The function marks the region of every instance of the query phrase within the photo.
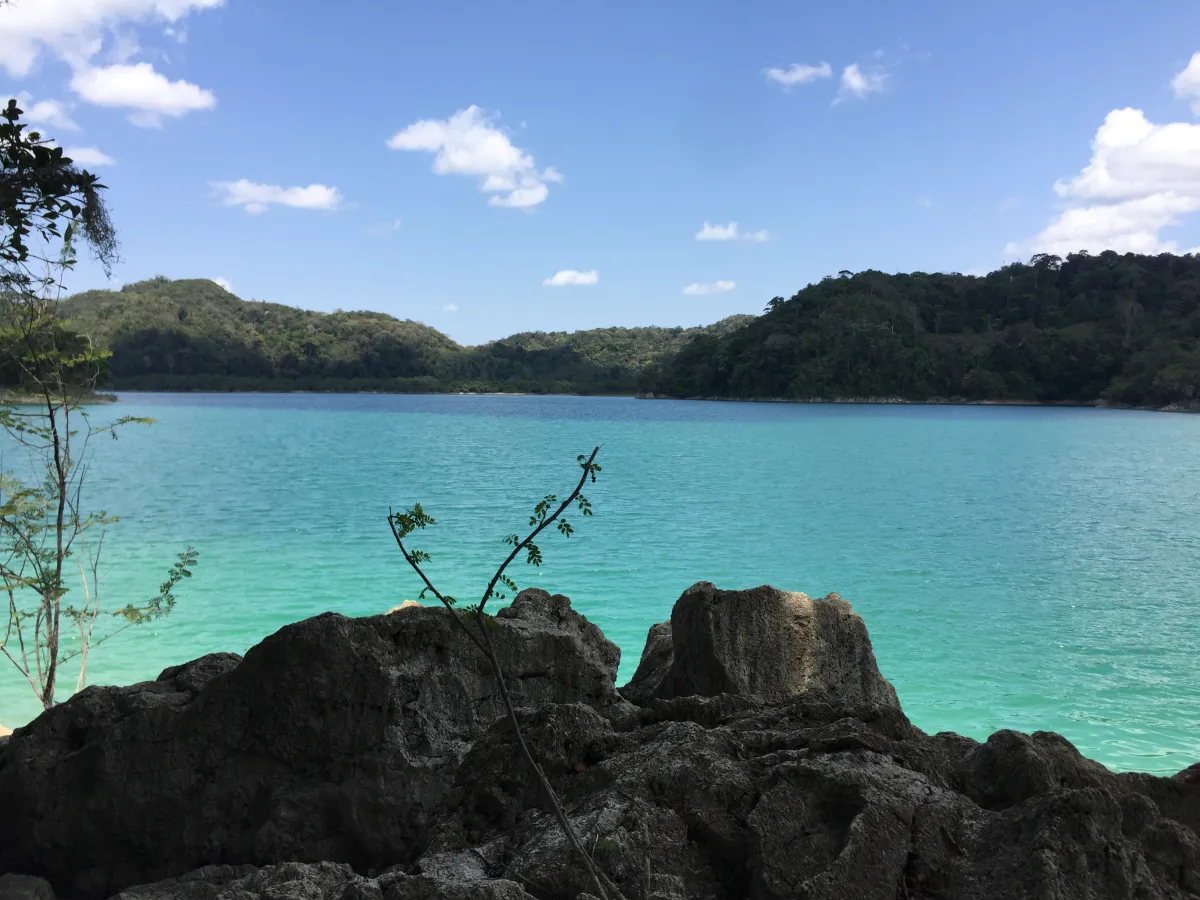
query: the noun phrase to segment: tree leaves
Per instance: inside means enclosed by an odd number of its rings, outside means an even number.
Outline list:
[[[403,513],[392,514],[390,518],[401,538],[407,537],[414,532],[437,524],[435,519],[425,513],[420,503],[416,503],[411,509]]]

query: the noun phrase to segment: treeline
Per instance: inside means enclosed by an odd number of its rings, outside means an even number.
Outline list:
[[[61,309],[71,326],[112,351],[107,386],[127,390],[385,391],[396,392],[513,391],[540,393],[629,394],[637,390],[636,376],[645,366],[681,349],[694,335],[726,332],[752,317],[735,317],[705,328],[616,328],[570,333],[525,333],[477,347],[463,347],[429,326],[373,312],[320,313],[274,304],[242,301],[211,281],[155,278],[112,291],[89,291],[66,299]]]
[[[774,298],[763,315],[731,333],[698,336],[672,358],[653,365],[638,378],[640,390],[670,397],[822,399],[892,398],[916,401],[945,400],[1101,403],[1135,406],[1200,406],[1200,256],[1118,254],[1110,251],[1098,255],[1036,256],[1027,264],[1011,264],[982,277],[954,274],[844,272],[811,285],[788,299]]]
[[[463,347],[429,326],[372,312],[321,313],[238,299],[211,281],[152,279],[112,291],[92,291],[69,298],[62,307],[73,328],[112,351],[108,387],[137,390],[381,391],[398,392],[490,391],[595,394],[649,393],[666,397],[818,399],[879,399],[1112,404],[1134,406],[1200,406],[1200,256],[1115,254],[1034,257],[983,276],[845,271],[810,285],[789,299],[775,297],[761,316],[735,316],[704,328],[612,328],[568,333],[522,333],[478,347]]]

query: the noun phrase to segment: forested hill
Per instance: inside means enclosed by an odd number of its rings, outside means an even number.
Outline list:
[[[646,393],[670,397],[1015,401],[1200,407],[1200,256],[1106,254],[1038,257],[979,277],[954,274],[843,272],[808,286],[790,299],[774,298],[762,316],[735,316],[703,328],[609,328],[569,333],[524,332],[480,347],[462,347],[431,327],[372,312],[321,313],[239,299],[209,280],[150,279],[113,291],[90,291],[67,299],[62,308],[74,327],[113,351],[109,386],[119,389],[239,390],[524,391],[571,393]]]
[[[1028,264],[1012,264],[980,278],[955,274],[844,272],[807,287],[789,299],[774,298],[764,315],[731,332],[699,336],[669,360],[651,367],[639,379],[642,391],[676,397],[828,399],[893,398],[915,400],[948,399],[1200,407],[1200,255],[1121,255],[1110,251],[1097,255],[1037,256]]]
[[[119,291],[88,291],[65,299],[60,310],[74,328],[113,352],[107,386],[118,389],[175,390],[237,390],[524,391],[578,393],[634,393],[637,375],[648,365],[682,348],[692,337],[708,333],[723,333],[754,317],[734,317],[705,328],[613,328],[571,333],[525,333],[477,347],[463,347],[429,326],[373,312],[319,313],[276,304],[243,301],[208,279],[170,280],[162,277],[127,285]]]

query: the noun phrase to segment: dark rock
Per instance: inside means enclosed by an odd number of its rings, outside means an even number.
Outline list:
[[[1103,766],[1083,757],[1069,741],[1055,733],[1039,732],[1029,735],[1009,730],[1002,730],[995,733],[965,757],[960,770],[961,788],[965,794],[985,809],[1006,809],[1058,789],[1074,789],[1101,785],[1111,773]]]
[[[626,704],[612,688],[616,651],[560,597],[528,591],[496,619],[495,639],[511,675],[523,734],[590,858],[628,900],[1183,900],[1200,896],[1200,789],[1190,778],[1111,773],[1055,734],[1000,731],[983,743],[948,733],[929,736],[909,723],[877,670],[863,623],[836,597],[813,601],[765,588],[737,594],[699,585],[681,597],[670,626],[653,629]],[[568,900],[598,895],[585,868],[577,861],[495,700],[486,668],[443,609],[415,609],[361,621],[326,615],[285,629],[238,659],[211,657],[165,672],[161,680],[132,688],[91,689],[20,730],[0,756],[0,866],[38,874],[85,900],[123,889],[122,900]]]
[[[673,644],[670,621],[651,626],[643,652],[633,677],[627,685],[620,689],[622,696],[634,703],[647,704],[657,697],[664,681],[670,673],[673,659]]]
[[[1200,763],[1196,763],[1186,768],[1173,776],[1174,779],[1185,784],[1191,785],[1200,784]]]
[[[315,864],[290,863],[258,869],[252,866],[208,866],[177,878],[129,888],[114,896],[111,900],[534,900],[518,884],[503,880],[461,879],[450,877],[412,876],[397,872],[374,878],[362,878],[348,866],[322,862]]]
[[[694,695],[709,697],[726,693],[776,701],[802,696],[832,702],[846,702],[860,707],[881,706],[900,709],[895,691],[878,670],[864,622],[836,593],[815,601],[803,593],[786,592],[767,586],[741,591],[723,591],[703,581],[688,589],[674,605],[669,628],[654,626],[635,677],[622,693],[643,704],[650,698],[666,699]]]
[[[61,894],[100,898],[128,885],[150,882],[208,864],[341,861],[363,871],[405,861],[417,852],[472,740],[503,713],[486,661],[442,608],[418,608],[397,615],[352,619],[330,613],[285,627],[240,657],[221,653],[165,670],[157,681],[126,687],[90,687],[18,731],[0,753],[0,869],[46,876]],[[605,709],[626,705],[613,686],[620,651],[561,597],[526,590],[496,620],[494,638],[516,702],[527,706],[579,702]]]
[[[16,874],[0,874],[0,900],[56,900],[55,892],[47,880],[38,877]]]

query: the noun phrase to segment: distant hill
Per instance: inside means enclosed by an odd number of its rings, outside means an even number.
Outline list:
[[[641,390],[663,396],[726,398],[959,400],[1055,403],[1105,403],[1134,406],[1200,408],[1200,255],[1122,255],[1109,251],[1098,255],[1036,256],[1030,262],[1007,265],[981,278],[956,274],[844,272],[806,287],[789,299],[774,298],[765,314],[730,332],[694,337],[680,352],[645,369],[639,377]]]
[[[74,328],[113,352],[108,386],[118,389],[183,390],[351,390],[414,391],[500,390],[575,393],[633,393],[640,370],[679,351],[693,336],[724,333],[754,317],[733,317],[706,328],[612,328],[570,333],[524,333],[477,347],[463,347],[432,327],[374,312],[318,313],[277,304],[243,301],[208,279],[174,280],[159,277],[124,286],[120,291],[88,291],[65,299],[60,310]]]
[[[74,327],[113,351],[109,386],[119,389],[187,390],[502,391],[569,393],[651,393],[656,396],[743,399],[877,399],[1109,404],[1136,406],[1200,408],[1200,255],[1121,255],[1038,256],[979,277],[957,274],[846,272],[811,284],[789,299],[774,298],[762,316],[734,316],[700,328],[606,328],[567,333],[526,332],[476,347],[463,347],[429,326],[372,312],[321,313],[239,299],[209,280],[150,279],[113,291],[91,291],[68,298],[61,308]]]
[[[623,328],[615,327],[569,332],[522,332],[503,339],[503,343],[529,350],[540,350],[566,346],[577,351],[587,360],[603,366],[621,366],[639,369],[678,352],[693,338],[703,335],[721,336],[752,321],[756,317],[749,315],[733,315],[709,326],[687,328],[679,327],[643,327]]]

